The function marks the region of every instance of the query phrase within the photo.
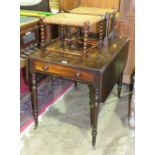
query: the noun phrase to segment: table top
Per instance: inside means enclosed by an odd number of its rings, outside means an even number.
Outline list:
[[[73,9],[69,12],[71,13],[78,14],[93,15],[97,15],[101,16],[105,17],[103,16],[108,12],[109,13],[113,13],[116,11],[113,9],[102,8],[90,7],[79,7],[74,9]]]
[[[24,16],[20,16],[20,27],[24,25],[30,24],[36,22],[40,21],[39,20],[39,18],[37,17],[30,17]]]
[[[67,66],[78,69],[82,69],[94,71],[98,71],[103,72],[106,68],[118,54],[124,46],[125,45],[129,42],[129,39],[127,38],[115,38],[111,43],[106,52],[104,49],[98,50],[98,48],[90,49],[90,51],[88,53],[88,57],[82,63],[81,58],[70,55],[65,55],[61,53],[55,52],[49,52],[44,58],[40,57],[40,50],[39,50],[35,52],[31,55],[28,57],[31,59],[33,59],[46,62],[49,63],[59,64],[60,65]],[[50,48],[50,46],[59,46],[60,48],[60,41],[53,43],[47,47]]]
[[[74,26],[78,26],[83,27],[85,23],[86,23],[90,24],[88,25],[91,26],[103,20],[102,19],[102,18],[98,16],[83,15],[77,14],[63,13],[59,13],[53,16],[45,17],[44,22],[44,23],[51,24],[65,25]]]
[[[20,10],[20,26],[21,26],[37,22],[41,19],[39,18],[42,17],[53,16],[54,14],[50,12],[35,11],[27,10]]]
[[[49,12],[38,11],[26,10],[20,10],[20,16],[26,16],[39,17],[44,17],[54,15],[53,13]]]

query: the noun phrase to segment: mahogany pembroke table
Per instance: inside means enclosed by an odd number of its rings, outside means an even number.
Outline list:
[[[34,119],[35,121],[35,127],[39,126],[38,125],[38,116],[37,95],[37,88],[36,81],[37,73],[47,74],[48,75],[60,77],[88,84],[89,88],[92,93],[91,100],[92,104],[90,107],[90,116],[92,131],[92,142],[93,148],[95,148],[97,132],[97,127],[99,107],[100,103],[105,101],[116,83],[118,83],[118,95],[120,95],[122,79],[122,74],[126,63],[128,52],[129,38],[117,38],[119,37],[113,39],[110,43],[105,53],[104,48],[98,49],[97,47],[90,50],[87,58],[81,61],[80,57],[76,57],[73,55],[68,55],[57,52],[50,52],[43,57],[41,55],[41,50],[38,50],[30,55],[29,55],[28,59],[29,67],[29,72],[31,76],[32,99]],[[59,40],[51,45],[55,47],[61,44],[61,40]]]

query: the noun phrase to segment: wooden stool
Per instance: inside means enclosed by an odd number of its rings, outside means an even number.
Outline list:
[[[80,7],[76,8],[70,11],[70,13],[79,14],[90,15],[101,16],[103,20],[101,22],[99,27],[100,27],[100,34],[102,34],[101,30],[102,31],[100,26],[101,26],[105,20],[106,23],[106,30],[104,39],[103,44],[105,49],[106,48],[108,47],[108,42],[109,38],[113,38],[114,36],[114,31],[115,21],[115,17],[116,11],[113,9],[98,8],[92,7]],[[99,38],[100,39],[104,36],[100,35]]]
[[[99,23],[103,20],[102,19],[100,16],[85,15],[75,14],[64,13],[60,13],[53,16],[47,17],[43,19],[42,18],[41,27],[41,51],[42,49],[41,55],[44,56],[46,51],[53,52],[60,52],[60,53],[72,55],[79,56],[84,60],[87,56],[88,51],[87,47],[89,43],[88,39],[89,29],[92,25]],[[77,52],[73,52],[68,50],[69,51],[64,50],[65,48],[65,37],[66,35],[64,30],[64,26],[71,26],[83,28],[84,32],[84,36],[82,46],[83,44],[83,50],[82,54],[79,50]],[[47,46],[46,38],[47,34],[46,33],[46,29],[47,25],[51,25],[49,24],[55,24],[60,25],[61,29],[61,33],[60,37],[61,41],[61,50],[52,49],[46,48]],[[100,26],[102,30],[102,25],[100,25]]]

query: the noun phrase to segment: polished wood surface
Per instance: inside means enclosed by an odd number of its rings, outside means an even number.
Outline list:
[[[47,74],[48,75],[61,77],[81,82],[88,84],[90,89],[91,99],[92,105],[90,109],[90,116],[92,131],[92,144],[94,149],[96,144],[97,129],[98,119],[99,107],[100,103],[105,101],[109,95],[115,84],[119,81],[120,86],[121,85],[120,80],[126,63],[129,43],[129,39],[125,38],[121,39],[119,38],[115,38],[108,47],[109,48],[105,51],[103,48],[99,50],[98,48],[93,49],[88,53],[88,57],[83,61],[81,63],[81,59],[72,55],[64,55],[61,53],[53,52],[49,52],[44,58],[40,56],[41,51],[39,50],[29,56],[29,69],[31,76],[32,98],[33,110],[35,122],[35,127],[39,126],[38,125],[38,114],[37,99],[36,86],[37,88],[36,81],[36,77],[37,73]],[[60,40],[59,42],[58,44],[60,44]]]
[[[62,70],[63,72],[63,77],[68,77],[75,80],[76,81],[80,80],[84,81],[88,81],[89,82],[93,81],[93,76],[92,78],[91,72],[82,71],[77,69],[73,69],[69,67],[65,66],[55,65],[57,64],[44,63],[41,61],[36,61],[34,62],[35,70],[51,74],[59,76],[62,76]]]
[[[79,0],[81,1],[80,4],[82,6],[94,7],[105,8],[113,8],[117,10],[119,9],[119,1],[121,0]]]
[[[52,62],[58,64],[60,63],[61,64],[64,66],[69,66],[73,68],[75,67],[80,69],[81,68],[90,69],[94,71],[102,71],[117,55],[120,51],[124,44],[128,43],[129,40],[120,39],[115,38],[114,41],[111,42],[110,46],[106,52],[104,49],[100,49],[96,48],[94,49],[90,49],[87,59],[85,61],[81,62],[81,59],[72,55],[65,55],[62,53],[53,52],[49,52],[44,58],[40,57],[41,50],[38,50],[30,56],[28,57],[32,59],[34,58],[39,60],[43,60],[47,62]],[[47,49],[53,47],[51,46],[56,46],[60,45],[60,41],[58,41],[53,44],[51,44],[47,46]],[[119,63],[118,65],[120,65]]]

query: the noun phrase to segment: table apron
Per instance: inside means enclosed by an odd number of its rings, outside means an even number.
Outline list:
[[[59,77],[63,77],[69,79],[77,81],[80,81],[86,83],[92,83],[94,82],[95,72],[91,71],[88,71],[79,69],[75,69],[71,67],[60,65],[54,64],[38,61],[34,61],[34,63],[33,61],[34,69],[37,73],[38,72],[45,74],[54,75]]]

